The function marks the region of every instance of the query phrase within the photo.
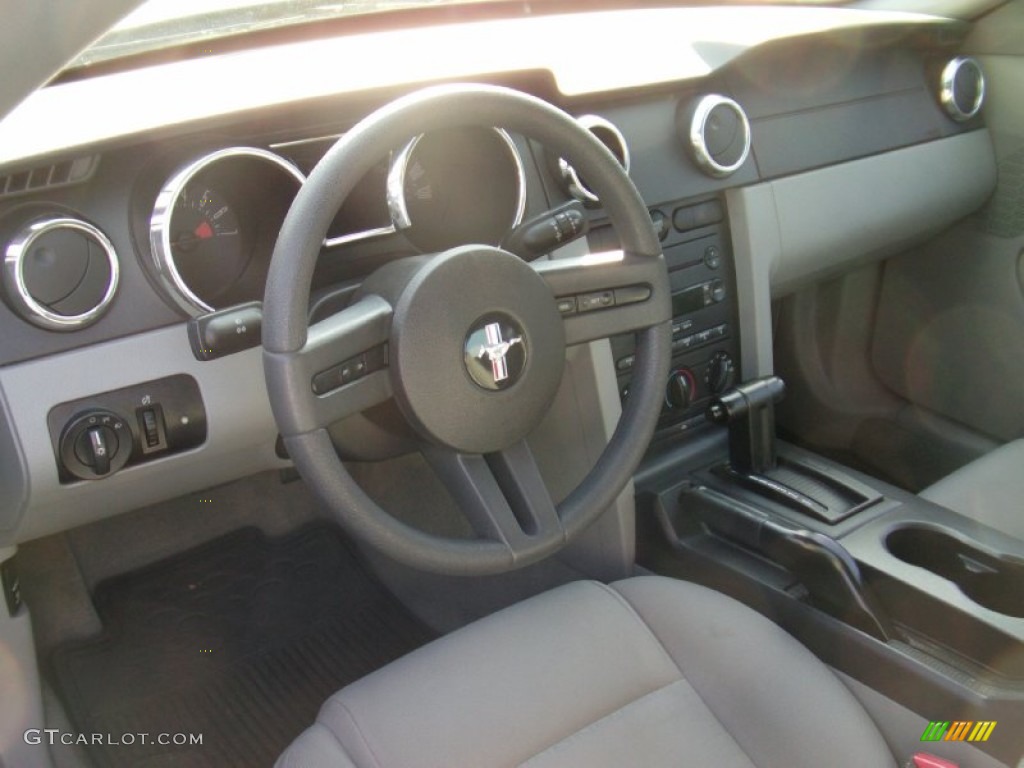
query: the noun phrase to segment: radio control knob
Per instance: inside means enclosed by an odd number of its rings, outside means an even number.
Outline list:
[[[688,369],[683,368],[672,372],[669,378],[666,388],[666,405],[673,410],[683,410],[689,407],[694,398],[696,390],[696,383],[693,373]]]
[[[734,385],[737,377],[737,372],[735,362],[727,352],[721,351],[715,354],[708,363],[706,373],[706,381],[709,391],[713,394],[720,394]]]

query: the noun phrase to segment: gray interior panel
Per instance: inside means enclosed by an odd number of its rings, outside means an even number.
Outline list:
[[[1024,372],[1024,299],[1017,273],[1023,239],[1002,239],[977,230],[967,221],[919,250],[888,263],[880,299],[872,357],[875,372],[888,387],[911,402],[952,418],[982,433],[1004,441],[1024,435],[1024,403],[1020,396]]]
[[[770,184],[761,184],[728,191],[726,198],[731,217],[731,232],[735,257],[735,266],[740,316],[742,369],[749,378],[769,375],[774,372],[771,297],[771,270],[781,257],[782,244],[779,235],[775,197]]]
[[[995,166],[990,137],[984,129],[770,182],[778,215],[777,224],[781,250],[772,270],[772,294],[783,295],[799,285],[851,266],[858,261],[888,256],[928,237],[978,208],[992,191],[995,181]]]
[[[0,383],[13,417],[12,425],[27,469],[28,500],[18,514],[25,512],[15,535],[6,534],[7,540],[24,541],[266,469],[286,465],[273,453],[277,433],[267,398],[259,348],[210,362],[197,362],[191,353],[184,326],[175,326],[81,350],[0,369]],[[207,443],[190,452],[131,467],[103,480],[61,485],[46,422],[48,412],[57,403],[180,373],[191,374],[199,384],[208,420]]]

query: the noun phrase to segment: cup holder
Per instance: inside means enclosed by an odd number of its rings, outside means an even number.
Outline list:
[[[957,537],[933,528],[909,526],[897,529],[888,534],[885,541],[888,551],[903,562],[926,569],[956,584],[964,594],[976,603],[995,612],[1024,619],[1024,559],[1008,556],[1000,556],[984,551]]]

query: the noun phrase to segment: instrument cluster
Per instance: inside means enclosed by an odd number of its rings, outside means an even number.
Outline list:
[[[339,137],[333,136],[271,145],[269,149],[250,147],[226,147],[192,160],[173,173],[158,192],[149,222],[150,268],[158,284],[176,306],[192,316],[261,298],[274,244],[289,207],[316,162]],[[323,237],[325,253],[359,241],[401,236],[408,246],[426,254],[466,243],[498,244],[507,232],[522,221],[526,207],[525,172],[520,152],[509,134],[500,129],[468,128],[419,135],[383,159],[357,184]]]

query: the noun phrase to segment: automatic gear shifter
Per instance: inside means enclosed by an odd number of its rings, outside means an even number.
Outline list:
[[[739,385],[712,400],[706,412],[707,419],[717,424],[728,425],[730,464],[733,470],[742,475],[759,475],[767,473],[776,468],[774,404],[782,399],[785,393],[785,383],[777,376],[769,376]]]
[[[715,468],[715,474],[741,486],[756,495],[832,525],[881,500],[881,496],[872,488],[808,456],[776,459],[774,404],[785,395],[785,384],[779,377],[771,376],[743,383],[712,400],[706,412],[707,419],[717,424],[727,425],[729,432],[729,466]]]

